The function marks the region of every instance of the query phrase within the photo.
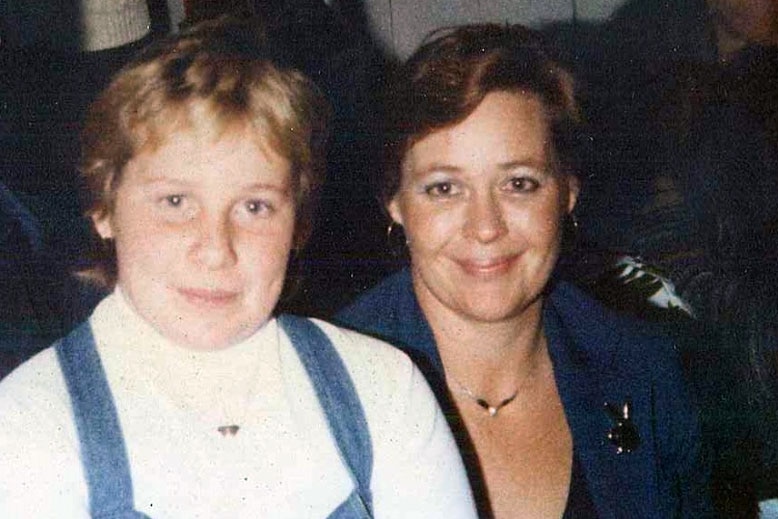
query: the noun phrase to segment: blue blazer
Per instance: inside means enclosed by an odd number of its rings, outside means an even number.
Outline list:
[[[556,382],[589,491],[600,519],[643,518],[704,518],[713,516],[708,485],[708,468],[701,448],[698,418],[686,389],[676,352],[667,339],[653,333],[649,328],[611,313],[570,284],[559,282],[552,287],[546,299],[543,322]],[[406,269],[386,279],[337,315],[340,324],[381,338],[403,349],[420,365],[445,411],[453,410],[445,381],[442,363],[432,334],[413,292],[410,272]],[[630,402],[630,429],[639,435],[639,445],[631,452],[617,453],[617,447],[607,439],[616,424],[605,408],[606,403],[621,407]]]

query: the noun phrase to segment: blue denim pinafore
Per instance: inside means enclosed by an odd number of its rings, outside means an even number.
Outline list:
[[[81,455],[88,486],[91,517],[101,519],[148,519],[148,516],[134,510],[133,490],[126,450],[115,406],[94,341],[89,324],[84,323],[56,344],[55,348],[71,399],[81,448]],[[289,337],[313,385],[345,467],[349,470],[355,487],[349,497],[330,515],[329,519],[363,519],[372,517],[372,499],[370,487],[373,460],[371,441],[364,412],[351,379],[339,355],[326,335],[309,319],[282,314],[277,321]]]

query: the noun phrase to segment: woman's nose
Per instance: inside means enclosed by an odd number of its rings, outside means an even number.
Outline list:
[[[499,202],[493,194],[473,197],[469,204],[465,231],[467,236],[481,242],[486,243],[496,240],[503,236],[507,231],[507,227],[504,220],[502,208]]]
[[[228,217],[218,216],[204,216],[200,223],[200,230],[198,240],[194,252],[198,261],[209,269],[214,270],[220,269],[234,264],[236,260],[232,231]]]

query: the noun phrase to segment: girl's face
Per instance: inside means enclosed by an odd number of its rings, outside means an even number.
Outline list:
[[[114,210],[111,215],[95,219],[96,230],[104,239],[115,239],[118,271],[118,285],[136,311],[169,340],[192,349],[218,349],[234,344],[251,335],[268,319],[280,295],[293,238],[295,215],[289,163],[266,146],[259,146],[257,137],[240,132],[229,133],[217,140],[193,129],[176,134],[154,151],[139,154],[128,163],[116,193]]]

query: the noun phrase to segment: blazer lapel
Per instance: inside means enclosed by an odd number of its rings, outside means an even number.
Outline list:
[[[651,480],[656,473],[650,432],[652,424],[650,385],[638,384],[624,377],[623,371],[610,355],[613,350],[612,344],[595,344],[591,337],[572,333],[573,327],[568,328],[552,305],[547,305],[544,315],[544,327],[547,337],[557,385],[574,441],[574,450],[583,467],[591,497],[601,518],[647,517],[654,508],[656,482]],[[608,438],[608,434],[617,424],[605,408],[607,402],[621,409],[625,402],[630,402],[631,420],[628,426],[639,435],[640,443],[633,452],[617,454],[617,447]],[[612,341],[610,337],[598,337],[599,340]]]

